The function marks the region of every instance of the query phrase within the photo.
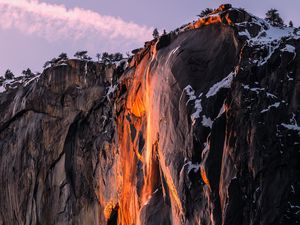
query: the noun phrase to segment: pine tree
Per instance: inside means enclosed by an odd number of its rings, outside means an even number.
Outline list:
[[[109,54],[107,52],[103,52],[102,57],[102,62],[106,64],[109,60]]]
[[[117,52],[117,53],[114,54],[113,60],[116,62],[120,61],[124,58],[123,57],[122,53]]]
[[[291,21],[289,21],[289,27],[294,27],[293,24],[293,22]]]
[[[196,16],[200,17],[204,17],[213,12],[213,9],[209,8],[205,8],[207,9],[202,10],[200,14]]]
[[[7,79],[13,79],[14,78],[14,74],[10,71],[12,70],[7,69],[4,76],[6,80]]]
[[[68,58],[67,54],[65,53],[61,53],[58,57],[59,60],[67,60]]]
[[[48,66],[52,66],[51,65],[50,61],[46,61],[43,66],[44,69],[48,67]]]
[[[87,59],[88,55],[87,57],[87,51],[79,51],[75,53],[74,56],[75,57],[79,59],[83,59],[81,60]]]
[[[268,10],[266,14],[266,18],[264,18],[274,26],[282,26],[284,25],[284,21],[283,20],[280,16],[278,12],[279,11],[275,9],[272,9]]]
[[[23,70],[22,73],[25,77],[30,77],[30,76],[34,75],[29,67],[28,69],[27,67],[27,70]]]
[[[98,62],[100,62],[101,56],[101,54],[99,53],[97,53],[96,56]]]
[[[152,33],[154,39],[158,39],[159,37],[159,33],[156,27],[153,31],[153,35]]]

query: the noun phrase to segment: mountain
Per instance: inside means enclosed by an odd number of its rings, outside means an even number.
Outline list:
[[[233,8],[229,5],[221,5],[216,11],[170,33],[148,42],[129,59],[126,67],[81,60],[68,60],[48,68],[40,75],[1,89],[0,101],[0,225],[33,225],[72,224],[96,225],[100,224],[137,225],[180,225],[242,225],[294,225],[300,222],[300,80],[300,31],[296,28],[274,25],[251,14],[242,9]],[[13,79],[5,79],[2,84],[14,83]]]

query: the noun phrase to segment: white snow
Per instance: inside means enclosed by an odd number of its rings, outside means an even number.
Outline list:
[[[293,81],[295,79],[293,78],[292,78],[287,74],[288,81]]]
[[[249,85],[246,85],[242,84],[242,87],[247,90],[251,89],[250,88]]]
[[[300,136],[300,126],[299,126],[296,124],[291,124],[281,123],[281,125],[290,130],[298,131],[299,133]]]
[[[86,62],[85,65],[85,76],[87,76],[88,70],[88,62]]]
[[[259,91],[263,91],[266,89],[264,88],[250,88],[250,90],[257,93],[258,95]]]
[[[192,123],[195,124],[196,120],[196,119],[200,117],[200,113],[202,112],[201,97],[200,99],[196,99],[195,102],[194,108],[197,110],[191,115]],[[200,97],[202,96],[202,92],[199,96]]]
[[[200,166],[197,162],[197,164],[194,164],[190,161],[183,165],[183,167],[184,169],[187,165],[188,167],[187,172],[190,173],[192,169],[193,171],[194,169],[195,174],[198,170],[199,172]]]
[[[7,79],[9,80],[5,80],[2,84],[2,88],[1,86],[0,93],[7,91],[6,90],[6,86],[11,85],[13,84],[15,80],[13,79]]]
[[[276,27],[271,25],[271,24],[264,20],[259,18],[252,15],[253,19],[253,23],[258,25],[262,28],[261,29],[257,36],[252,38],[247,35],[248,30],[246,28],[247,24],[245,23],[237,23],[236,25],[240,26],[245,28],[245,30],[238,33],[243,36],[247,36],[248,40],[247,41],[248,45],[254,47],[265,48],[268,52],[267,56],[263,57],[261,57],[258,61],[256,60],[253,62],[257,62],[259,66],[264,65],[270,58],[274,52],[274,51],[280,47],[280,40],[285,37],[290,37],[295,39],[299,39],[300,37],[298,33],[294,33],[294,28],[290,27]],[[293,46],[289,45],[288,47],[288,45],[283,49],[281,50],[285,51],[289,51],[294,52],[293,49],[294,50]]]
[[[266,89],[264,88],[257,88],[259,87],[252,88],[248,85],[246,85],[242,84],[242,87],[247,90],[249,90],[256,93],[257,94],[259,94],[259,91],[263,91]]]
[[[195,92],[191,86],[189,85],[187,86],[183,89],[186,93],[189,98],[187,102],[186,101],[186,105],[191,101],[196,99]]]
[[[117,87],[117,85],[112,85],[108,87],[108,90],[106,96],[109,101],[110,101],[110,95],[116,91]]]
[[[188,85],[182,90],[184,90],[189,98],[186,104],[186,106],[189,102],[194,100],[194,107],[196,111],[191,115],[192,124],[195,124],[196,120],[196,119],[200,117],[200,113],[202,112],[202,107],[201,103],[202,99],[201,100],[202,94],[202,92],[198,97],[198,98],[196,97],[194,89],[190,86],[192,85]]]
[[[277,102],[269,106],[268,107],[268,108],[261,111],[261,113],[267,112],[268,111],[273,107],[278,108],[280,106],[280,102]]]
[[[240,37],[241,36],[246,36],[249,40],[251,38],[250,33],[249,34],[248,30],[244,30],[246,31],[242,31],[238,33]]]
[[[205,127],[213,128],[212,127],[213,122],[210,117],[206,117],[204,114],[202,117],[202,125]]]
[[[230,88],[234,75],[234,72],[231,72],[229,75],[222,80],[212,86],[207,93],[206,96],[208,98],[215,95],[216,94],[217,94],[220,89],[225,88]]]
[[[285,47],[286,48],[281,49],[282,52],[287,51],[285,52],[295,53],[295,47],[291,45],[287,44]]]
[[[128,66],[128,60],[127,59],[123,59],[115,63],[116,67],[119,67],[123,62],[124,64],[123,70],[124,69]]]
[[[266,92],[267,97],[276,98],[278,98],[276,96],[268,92]]]
[[[34,77],[27,81],[23,84],[24,87],[31,83],[31,82],[39,79],[40,75],[38,75]]]
[[[6,91],[6,89],[2,86],[0,86],[0,93],[2,93]]]

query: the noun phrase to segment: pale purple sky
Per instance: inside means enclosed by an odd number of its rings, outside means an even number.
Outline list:
[[[35,71],[41,71],[43,63],[65,51],[70,57],[78,50],[88,50],[91,57],[95,57],[95,53],[104,51],[113,52],[126,52],[142,46],[144,41],[150,40],[153,27],[169,31],[195,19],[197,14],[206,7],[215,8],[225,2],[216,0],[151,0],[147,1],[139,0],[27,0],[0,0],[0,76],[9,67],[16,75],[28,67]],[[296,26],[300,26],[300,0],[232,0],[224,3],[230,3],[235,7],[243,7],[253,14],[263,17],[266,11],[271,8],[277,8],[287,24],[290,19]]]

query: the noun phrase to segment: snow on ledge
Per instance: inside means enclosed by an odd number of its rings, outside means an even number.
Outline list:
[[[196,121],[196,119],[200,117],[200,113],[202,112],[202,107],[201,103],[202,99],[201,100],[202,94],[202,93],[197,97],[194,90],[191,86],[192,85],[188,85],[182,90],[185,91],[187,95],[189,98],[186,104],[186,106],[189,102],[194,100],[194,107],[196,111],[191,115],[192,124],[194,125]]]
[[[210,117],[206,117],[204,114],[202,117],[202,125],[205,127],[207,127],[211,129],[213,124],[213,122]]]
[[[199,163],[195,164],[194,164],[190,161],[186,163],[183,165],[183,169],[184,168],[187,166],[188,166],[187,173],[189,173],[193,170],[196,174],[197,171],[199,171],[200,167],[200,164]]]
[[[219,92],[220,89],[225,88],[230,88],[233,78],[235,73],[233,72],[232,71],[229,75],[222,80],[212,86],[207,93],[206,96],[208,98],[215,95]]]
[[[261,111],[261,113],[267,112],[268,111],[272,108],[278,108],[280,106],[280,102],[277,102],[273,104],[269,106],[267,106],[269,107]]]
[[[282,126],[290,130],[298,131],[298,132],[300,136],[300,126],[299,126],[296,124],[291,124],[281,123]]]
[[[286,52],[295,53],[295,47],[291,45],[288,44],[284,47],[286,48],[281,49],[282,52]]]

